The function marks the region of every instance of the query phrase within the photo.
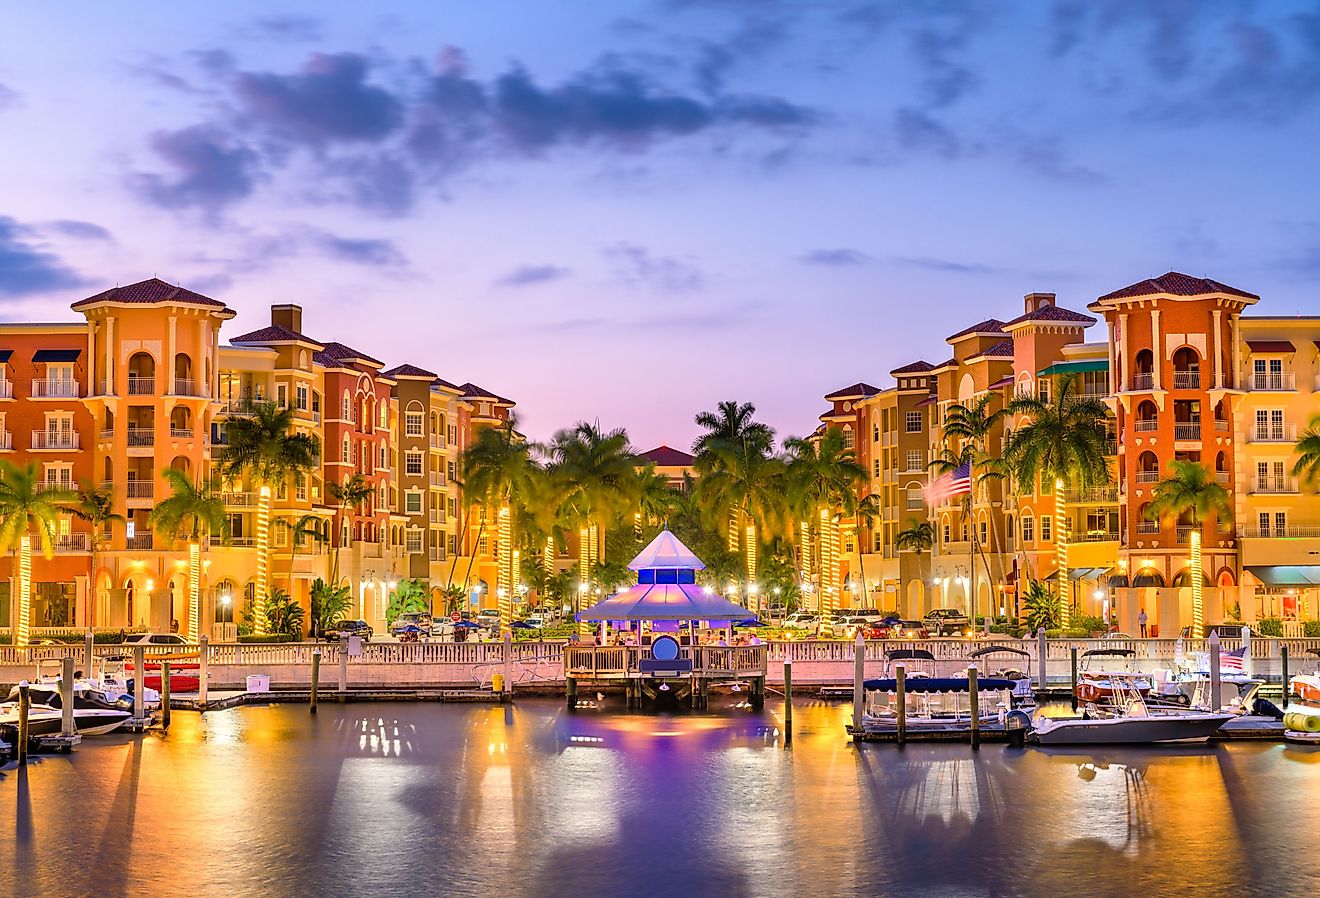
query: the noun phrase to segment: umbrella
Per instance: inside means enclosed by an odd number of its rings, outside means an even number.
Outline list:
[[[479,628],[479,624],[466,620],[461,620],[453,623],[454,628],[472,629]]]
[[[510,625],[511,629],[520,630],[525,630],[536,629],[534,626],[524,621],[513,621]]]
[[[734,623],[734,627],[759,627],[766,626],[762,622],[755,618],[745,620]]]

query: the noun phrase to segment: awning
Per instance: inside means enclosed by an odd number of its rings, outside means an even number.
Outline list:
[[[914,408],[922,408],[937,402],[937,395],[932,394],[914,405]]]
[[[1250,350],[1255,353],[1292,353],[1296,351],[1293,343],[1289,341],[1257,341],[1247,340],[1247,344]]]
[[[1057,362],[1038,372],[1038,376],[1046,376],[1062,374],[1100,372],[1107,372],[1109,368],[1108,360],[1104,359],[1067,361]]]
[[[43,349],[37,351],[33,356],[33,362],[40,363],[49,363],[74,362],[81,356],[82,349]]]
[[[1267,586],[1287,587],[1292,586],[1320,586],[1320,565],[1294,565],[1250,566],[1245,568]]]
[[[1078,567],[1069,569],[1069,579],[1073,581],[1084,580],[1098,580],[1113,569],[1109,567]],[[1055,579],[1057,575],[1057,570],[1047,575],[1043,575],[1038,578],[1043,581],[1047,581]]]
[[[988,389],[992,390],[1001,388],[1012,385],[1014,381],[1013,375],[1009,375],[991,384]]]
[[[13,353],[13,349],[0,350],[0,364],[8,363]]]

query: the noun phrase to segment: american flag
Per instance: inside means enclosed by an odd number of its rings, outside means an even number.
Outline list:
[[[955,496],[966,495],[971,492],[970,473],[970,463],[964,463],[953,470],[939,477],[928,486],[926,492],[928,505],[935,507],[945,504],[948,500]]]
[[[1244,672],[1245,668],[1244,663],[1244,656],[1247,648],[1244,646],[1236,650],[1221,652],[1220,661],[1220,665],[1221,671],[1230,672]]]

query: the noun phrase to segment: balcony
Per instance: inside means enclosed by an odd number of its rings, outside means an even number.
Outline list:
[[[1296,481],[1290,477],[1257,479],[1252,490],[1256,494],[1294,494],[1298,492]]]
[[[443,473],[439,472],[430,472],[430,485],[438,487],[442,487],[445,486],[445,477]]]
[[[141,480],[130,480],[125,483],[126,498],[132,500],[150,500],[154,498],[154,488],[155,484],[153,480],[145,479]]]
[[[43,430],[33,430],[31,437],[31,449],[36,450],[75,450],[80,448],[79,434],[75,431],[58,432]]]
[[[1097,530],[1072,534],[1071,541],[1075,543],[1106,542],[1119,540],[1119,535],[1116,531]]]
[[[138,532],[126,540],[126,549],[133,550],[151,550],[153,547],[153,533],[149,531]]]
[[[1141,484],[1147,484],[1159,482],[1160,477],[1160,473],[1157,469],[1153,471],[1139,471],[1134,474],[1134,482]]]
[[[1231,483],[1231,476],[1229,471],[1215,471],[1215,480],[1221,485],[1225,485]]]
[[[0,451],[8,451],[13,450],[12,433],[5,431],[0,431]]]
[[[5,379],[0,380],[0,399],[13,399],[13,383]]]
[[[202,398],[207,398],[209,393],[208,385],[190,378],[176,378],[173,386],[172,395],[179,396]]]
[[[1178,543],[1186,543],[1190,541],[1191,534],[1195,532],[1199,532],[1199,528],[1195,526],[1186,525],[1180,525],[1176,527],[1176,535]]]
[[[1214,419],[1214,428],[1216,432],[1225,433],[1229,432],[1230,428],[1230,422],[1223,419]]]
[[[906,499],[905,508],[908,511],[921,511],[924,507],[924,501],[919,498],[909,498]]]
[[[1320,538],[1320,525],[1286,525],[1282,527],[1252,528],[1243,528],[1240,534],[1242,538],[1251,539],[1286,538],[1300,539],[1305,538]]]
[[[1154,373],[1137,373],[1132,376],[1132,391],[1149,391],[1154,389]]]
[[[170,427],[170,435],[172,439],[192,440],[194,436],[194,432],[192,428],[186,428]]]
[[[59,399],[78,398],[80,394],[79,385],[75,382],[62,380],[39,379],[31,381],[31,399]]]
[[[1083,490],[1069,490],[1065,493],[1067,502],[1079,504],[1096,503],[1112,503],[1117,502],[1117,487],[1113,485],[1106,485]]]
[[[1295,425],[1281,425],[1261,426],[1257,425],[1250,433],[1250,443],[1292,443],[1296,441]]]
[[[1106,456],[1116,456],[1118,453],[1118,441],[1115,439],[1108,439],[1105,443],[1105,452]]]
[[[1161,529],[1160,523],[1156,521],[1141,521],[1137,523],[1136,530],[1137,534],[1159,534]]]
[[[433,433],[430,437],[430,447],[434,449],[445,449],[446,447],[445,439],[442,435]]]
[[[126,395],[152,396],[156,394],[155,381],[155,377],[149,377],[135,376],[129,375],[126,380]]]
[[[1174,426],[1174,437],[1176,441],[1199,441],[1201,438],[1201,426],[1200,422],[1176,422]]]
[[[237,508],[246,508],[255,507],[257,503],[257,497],[256,493],[249,491],[235,491],[233,492],[222,492],[221,498],[226,507]]]
[[[127,446],[131,448],[150,447],[154,446],[154,428],[150,427],[130,426],[127,429]]]
[[[1173,371],[1173,388],[1181,390],[1196,389],[1200,389],[1200,382],[1199,371],[1195,370],[1187,371]]]
[[[1138,419],[1134,421],[1133,428],[1135,432],[1155,432],[1158,428],[1158,419],[1153,418],[1147,419]]]
[[[1286,392],[1295,390],[1295,374],[1289,373],[1254,374],[1249,377],[1248,382],[1249,389],[1256,392]]]

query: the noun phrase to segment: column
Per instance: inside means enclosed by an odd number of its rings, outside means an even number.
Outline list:
[[[1115,322],[1111,319],[1107,321],[1109,373],[1109,394],[1117,393],[1122,389],[1117,364],[1117,349],[1115,339]]]
[[[202,318],[197,321],[197,353],[193,360],[195,369],[193,375],[195,385],[198,387],[197,394],[204,397],[212,398],[216,395],[210,388],[209,378],[207,377],[208,361],[210,365],[209,370],[214,374],[218,368],[218,359],[211,357],[210,347],[207,342],[206,319]]]
[[[162,362],[166,369],[167,395],[174,395],[176,391],[174,361],[176,349],[176,316],[170,314],[168,318],[167,329],[166,350]]]
[[[98,395],[96,376],[95,343],[95,323],[89,320],[87,330],[87,357],[88,373],[87,396],[93,396]]]
[[[114,361],[114,318],[107,316],[105,320],[105,389],[106,395],[114,395],[114,372],[115,366]]]
[[[1164,355],[1161,345],[1159,321],[1160,313],[1159,309],[1152,309],[1151,315],[1152,323],[1153,379],[1153,385],[1155,389],[1162,389],[1162,370]]]
[[[1230,388],[1239,389],[1242,368],[1241,355],[1241,343],[1239,330],[1240,324],[1238,315],[1233,315],[1230,320],[1231,324],[1231,336],[1233,343],[1233,368]]]
[[[1223,387],[1222,344],[1221,333],[1221,312],[1218,308],[1212,311],[1213,341],[1214,363],[1214,385],[1218,389]]]
[[[1121,391],[1126,391],[1130,389],[1129,370],[1129,342],[1128,317],[1127,312],[1119,315],[1120,343]]]

